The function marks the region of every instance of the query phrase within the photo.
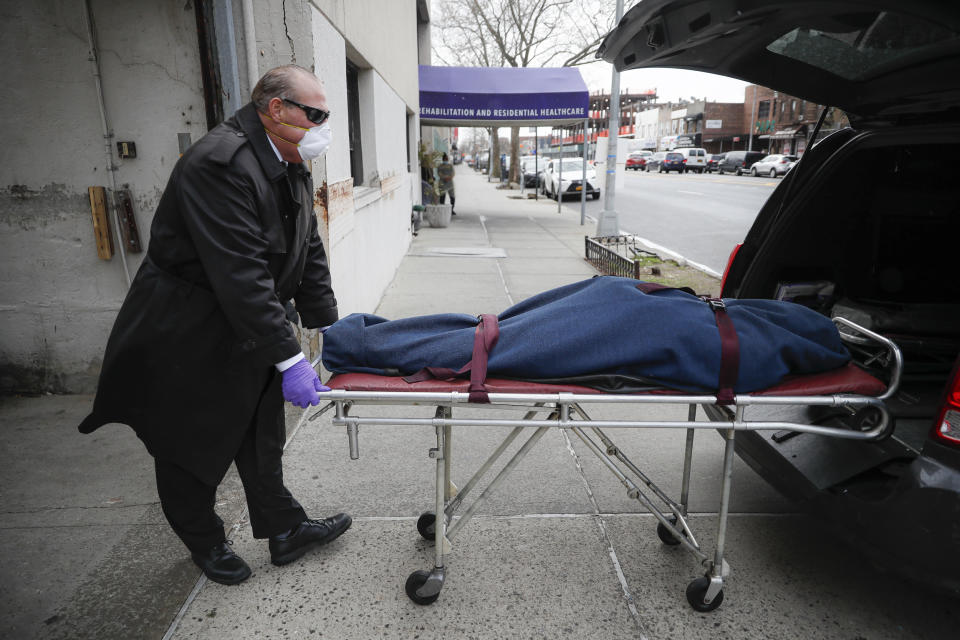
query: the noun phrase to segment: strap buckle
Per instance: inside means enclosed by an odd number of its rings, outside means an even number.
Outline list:
[[[721,311],[726,309],[726,306],[724,302],[721,298],[704,298],[704,300],[710,307],[713,312]]]

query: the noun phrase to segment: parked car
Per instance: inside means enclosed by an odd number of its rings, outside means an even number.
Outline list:
[[[772,178],[786,174],[790,167],[790,163],[796,160],[796,156],[779,154],[771,154],[754,163],[750,169],[750,175],[755,177],[759,175],[768,176]]]
[[[553,198],[575,195],[579,196],[580,192],[584,190],[583,179],[584,158],[562,158],[562,177],[561,174],[561,159],[554,159],[549,161],[543,175],[543,192]],[[594,199],[598,199],[600,195],[599,183],[597,181],[595,169],[588,164],[586,171],[586,192]]]
[[[678,148],[675,151],[681,154],[684,160],[684,172],[690,172],[703,173],[706,166],[707,151],[702,148]]]
[[[653,154],[652,152],[640,150],[642,151],[635,151],[630,153],[626,160],[625,169],[628,170],[644,171],[646,167],[646,162]]]
[[[477,157],[474,168],[477,170],[485,173],[489,167],[489,158],[490,154],[489,151],[484,151],[477,155]]]
[[[686,159],[683,154],[675,151],[666,152],[663,158],[660,162],[657,168],[658,173],[662,173],[666,172],[675,171],[682,174],[686,169],[685,162]]]
[[[793,300],[829,316],[844,316],[893,340],[903,352],[904,368],[898,392],[885,403],[896,419],[892,436],[881,442],[854,442],[808,434],[792,436],[774,431],[737,431],[735,452],[780,492],[797,499],[832,524],[832,534],[868,555],[876,564],[960,596],[960,281],[957,277],[957,240],[960,236],[960,186],[949,158],[960,143],[960,18],[956,4],[922,0],[906,4],[896,0],[803,0],[709,4],[708,19],[691,20],[690,3],[683,0],[646,0],[629,11],[601,45],[599,55],[620,70],[664,66],[700,70],[708,59],[711,71],[843,110],[851,124],[808,146],[798,163],[771,193],[742,244],[734,249],[722,280],[722,297],[775,298],[796,283],[819,283],[815,294]],[[817,408],[750,408],[747,415],[860,428],[861,414]],[[880,376],[883,356],[864,346],[853,346],[850,355],[866,370]],[[719,167],[752,168],[741,152],[730,152]],[[730,411],[719,406],[704,406],[708,417],[730,419]]]
[[[645,167],[645,171],[648,172],[659,170],[660,165],[665,157],[667,152],[656,152],[646,160]]]
[[[754,163],[767,155],[763,152],[743,151],[734,150],[726,153],[722,161],[717,164],[717,170],[720,175],[726,172],[741,175],[750,169]]]
[[[711,173],[718,170],[718,163],[724,160],[725,154],[713,154],[708,156],[705,168],[704,169],[707,173]]]
[[[523,187],[539,187],[542,178],[540,177],[545,168],[546,161],[542,158],[538,160],[537,156],[525,156],[521,158],[521,166],[523,174]]]

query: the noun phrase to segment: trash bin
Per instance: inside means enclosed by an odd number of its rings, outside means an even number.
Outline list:
[[[452,205],[448,204],[425,204],[424,219],[431,227],[446,227],[450,224],[452,212]]]

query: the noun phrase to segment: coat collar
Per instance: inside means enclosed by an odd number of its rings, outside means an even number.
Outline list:
[[[271,147],[265,130],[252,101],[237,111],[234,117],[238,127],[244,131],[250,142],[256,156],[268,179],[272,181],[278,180],[286,174],[287,170],[283,162],[279,160]],[[297,164],[302,168],[302,162]]]

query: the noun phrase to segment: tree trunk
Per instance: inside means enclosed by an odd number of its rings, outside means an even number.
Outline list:
[[[511,127],[511,141],[510,150],[511,164],[509,181],[519,185],[522,179],[522,173],[519,160],[520,132],[520,127]]]
[[[491,168],[490,175],[494,178],[498,179],[501,177],[500,154],[500,148],[498,134],[498,128],[492,128],[491,131],[490,164]]]

